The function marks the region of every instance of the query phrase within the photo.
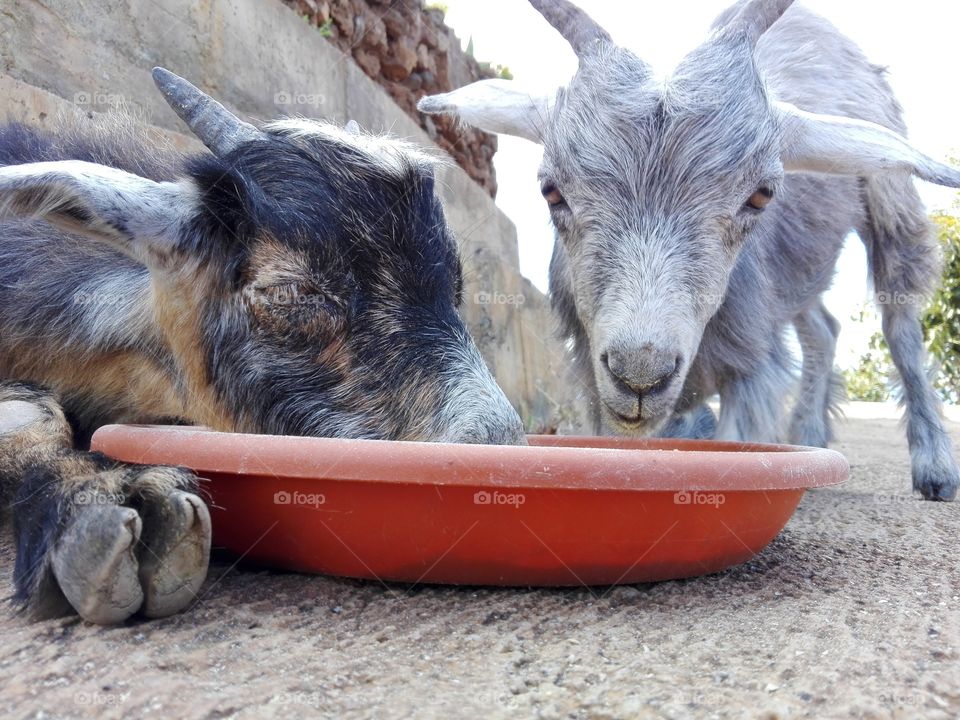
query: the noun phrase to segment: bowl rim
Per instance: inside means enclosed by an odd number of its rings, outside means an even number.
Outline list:
[[[125,462],[187,466],[198,474],[239,475],[320,481],[356,481],[372,483],[446,487],[653,492],[658,491],[757,491],[796,490],[840,484],[848,478],[849,466],[845,456],[833,450],[786,445],[708,441],[640,439],[578,436],[529,436],[531,446],[473,445],[379,440],[260,435],[222,432],[190,426],[146,425],[109,425],[96,430],[92,447]]]

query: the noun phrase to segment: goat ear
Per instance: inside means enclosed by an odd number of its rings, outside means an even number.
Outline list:
[[[424,97],[418,102],[418,110],[428,114],[452,114],[464,122],[489,132],[509,134],[542,144],[544,130],[555,99],[555,95],[531,94],[512,82],[500,79],[490,79],[476,82],[448,93]]]
[[[862,120],[806,112],[786,103],[775,103],[775,110],[779,117],[783,134],[782,159],[785,170],[796,172],[814,172],[842,175],[867,176],[888,172],[908,172],[932,183],[952,187],[960,187],[960,170],[938,162],[921,153],[902,136],[880,125]]]
[[[13,217],[43,219],[67,231],[81,234],[106,243],[144,264],[169,254],[176,245],[182,228],[197,205],[196,194],[189,185],[165,182],[160,183],[113,168],[92,163],[71,160],[0,167],[0,219]]]

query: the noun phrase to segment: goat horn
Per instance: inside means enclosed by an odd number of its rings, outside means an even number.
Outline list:
[[[793,4],[795,0],[750,0],[732,22],[731,26],[746,32],[751,47],[755,47],[760,38]]]
[[[529,0],[531,5],[565,38],[579,57],[589,54],[595,47],[597,43],[612,43],[610,35],[585,12],[567,0]]]
[[[223,156],[241,144],[262,137],[262,133],[252,125],[242,121],[231,113],[221,104],[182,78],[161,67],[155,67],[152,72],[154,82],[166,101],[174,111],[189,127],[194,134],[217,156]]]

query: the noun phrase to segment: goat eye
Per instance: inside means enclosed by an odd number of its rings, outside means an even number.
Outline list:
[[[560,206],[565,204],[565,199],[554,183],[550,182],[547,182],[542,185],[541,190],[543,195],[549,206],[554,207]]]
[[[295,283],[281,283],[265,286],[253,287],[250,299],[255,309],[268,312],[278,317],[283,317],[290,321],[307,318],[312,318],[314,322],[320,316],[324,316],[335,326],[343,320],[344,311],[339,301],[335,298],[312,288]]]
[[[766,187],[762,187],[753,193],[747,201],[746,206],[751,209],[761,211],[765,209],[769,205],[773,198],[773,191]]]

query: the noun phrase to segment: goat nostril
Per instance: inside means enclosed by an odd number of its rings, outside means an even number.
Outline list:
[[[606,351],[600,354],[600,358],[602,365],[612,372],[609,362],[609,355]]]
[[[668,374],[668,377],[672,377],[678,373],[682,365],[682,356],[676,355],[672,362],[672,366]]]
[[[601,354],[601,361],[610,375],[623,390],[633,393],[640,392],[637,383],[636,362],[631,362],[631,357],[615,350],[610,350]]]
[[[616,374],[610,366],[610,353],[603,352],[605,353],[600,353],[600,362],[604,364],[602,365],[613,374],[616,375]]]
[[[679,372],[683,362],[682,356],[655,350],[625,354],[612,350],[600,354],[600,360],[612,377],[624,390],[634,393],[648,395],[665,389]]]
[[[658,372],[653,373],[649,384],[646,391],[655,391],[667,386],[678,372],[682,363],[682,358],[679,356],[674,356],[672,360],[664,361],[660,366]]]

